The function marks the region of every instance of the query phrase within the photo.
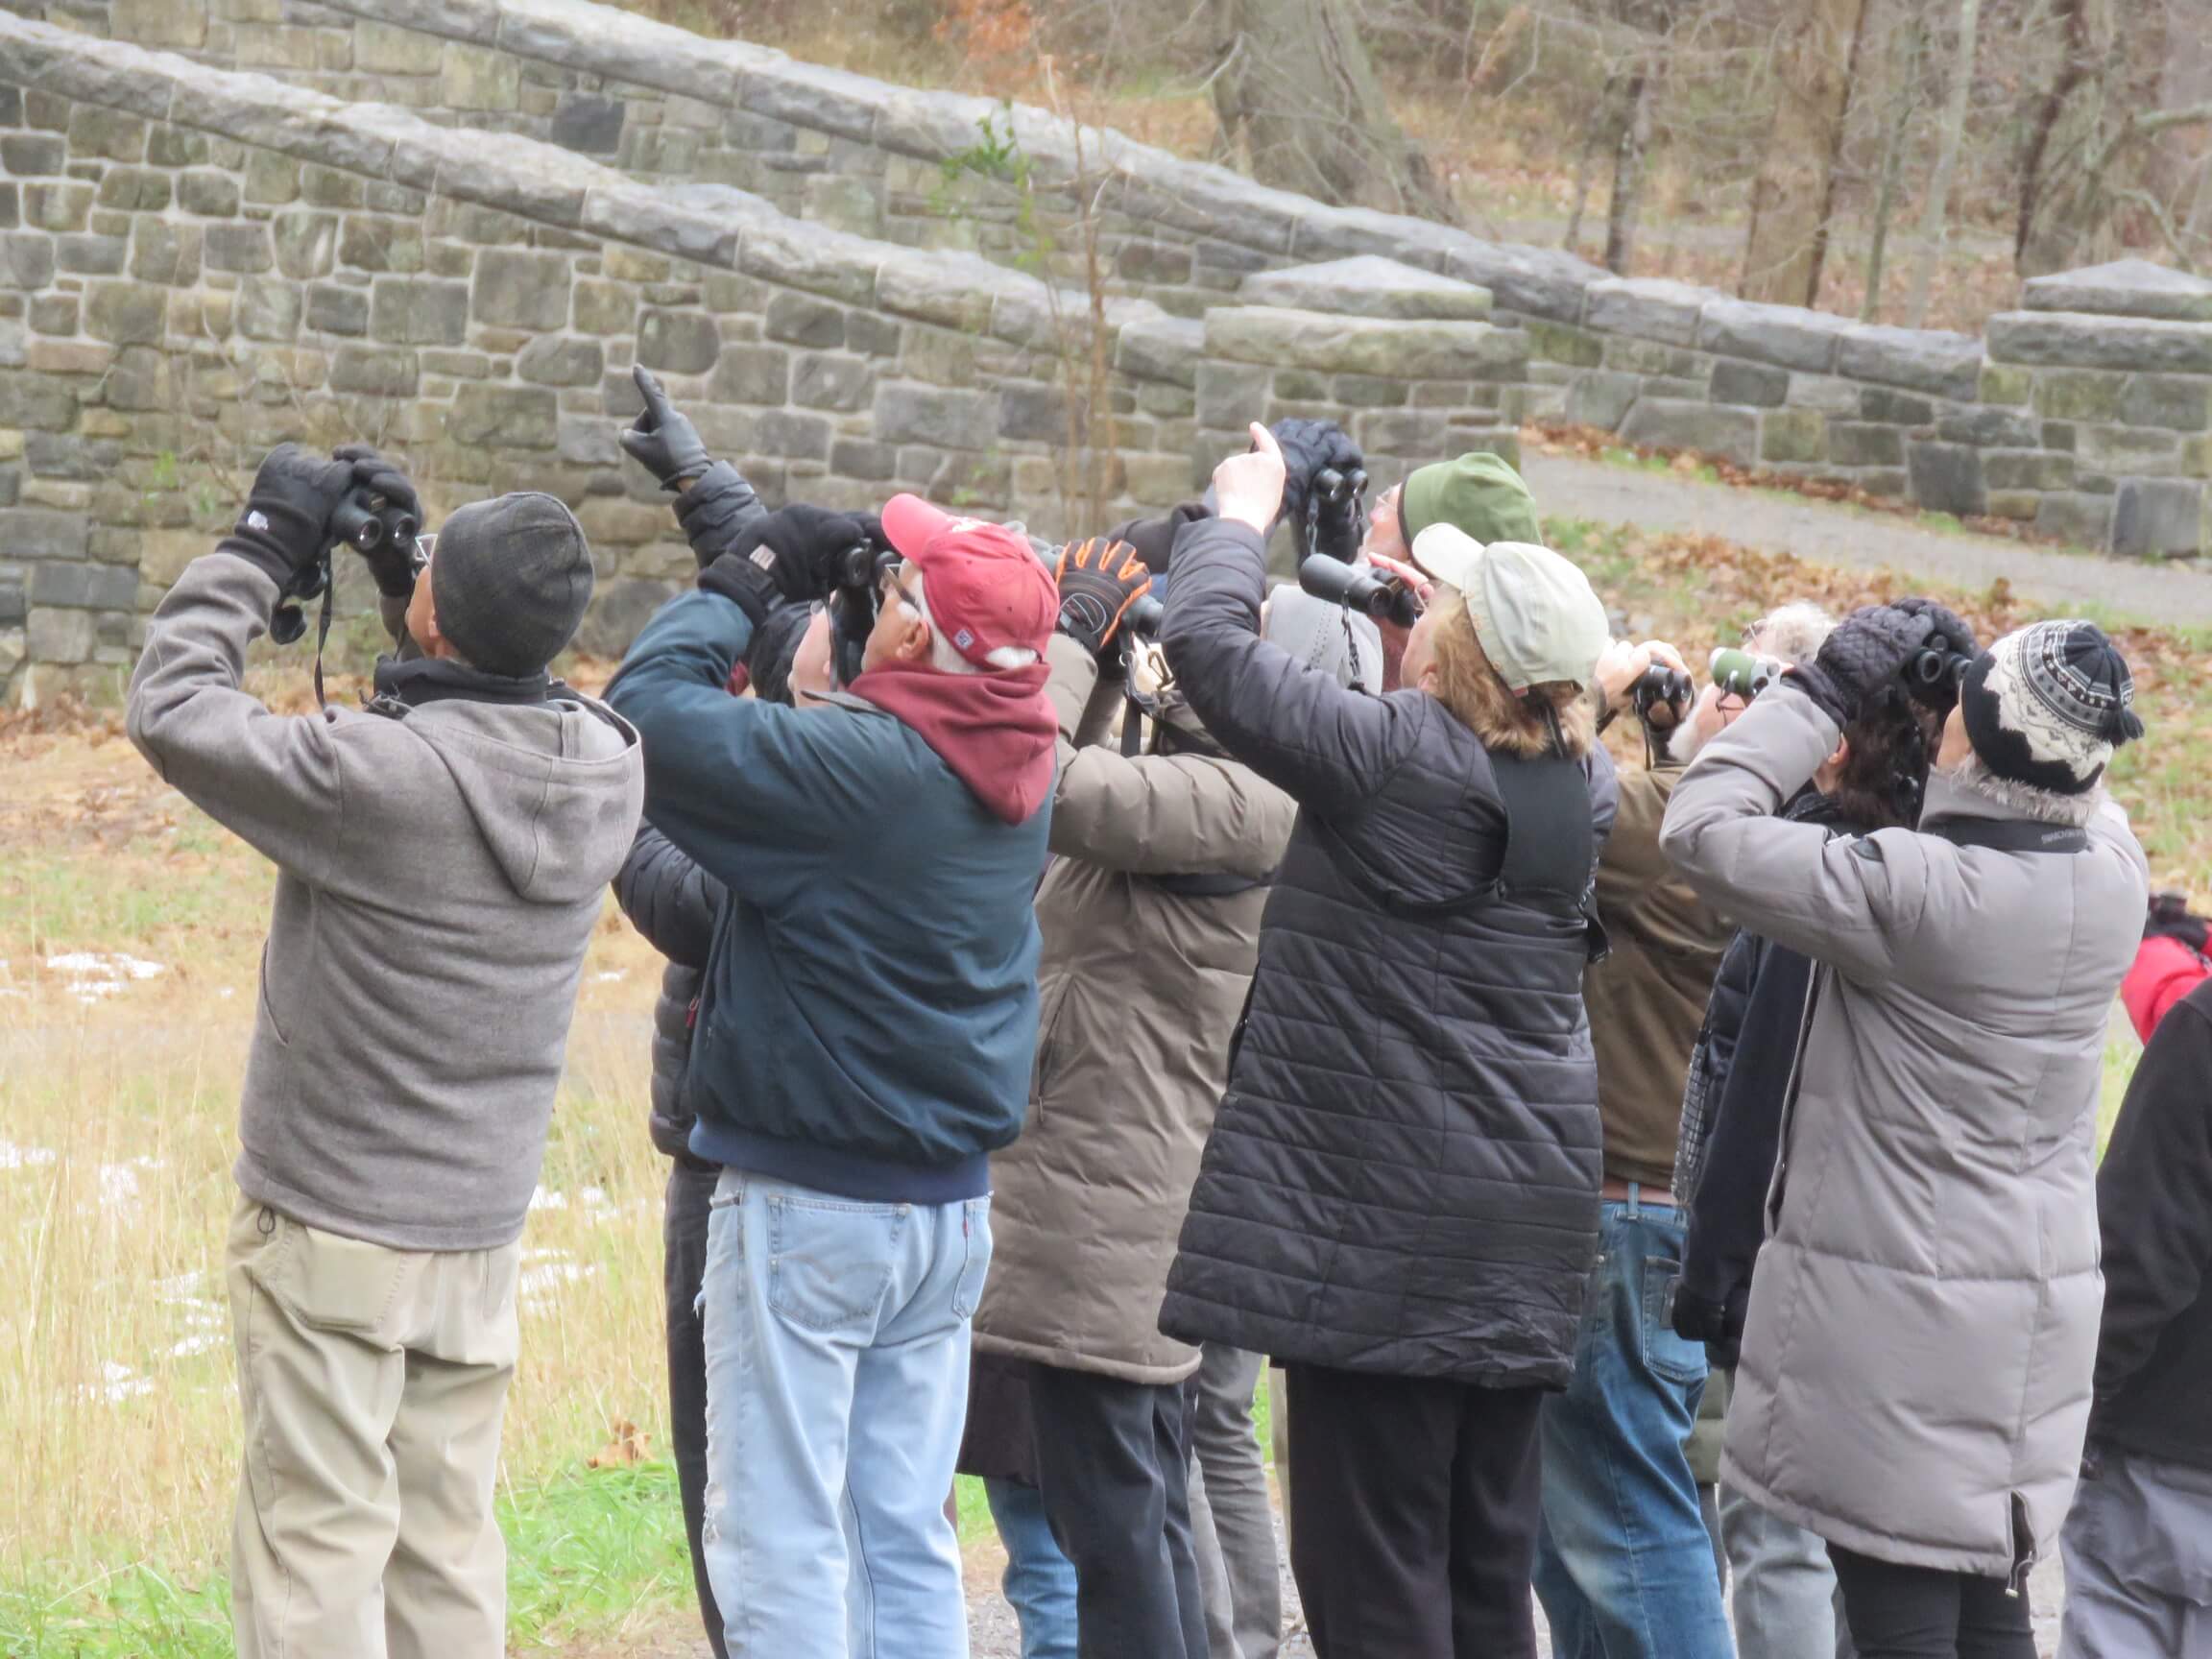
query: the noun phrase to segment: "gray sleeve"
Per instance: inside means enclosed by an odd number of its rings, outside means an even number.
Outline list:
[[[274,862],[312,881],[325,882],[337,863],[344,814],[343,778],[334,727],[325,714],[284,716],[273,712],[241,687],[246,648],[264,630],[278,589],[273,580],[246,559],[217,551],[191,563],[155,613],[129,691],[126,727],[132,741],[167,782]]]
[[[1707,745],[1673,791],[1663,820],[1661,848],[1705,902],[1745,929],[1860,979],[1892,974],[1926,908],[1933,871],[1928,837],[1902,830],[1859,837],[1833,837],[1819,825],[1791,822],[1775,816],[1835,750],[1840,737],[1836,725],[1800,693],[1786,685],[1765,693],[1743,716]]]

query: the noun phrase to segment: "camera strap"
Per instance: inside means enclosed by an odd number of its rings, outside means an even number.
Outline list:
[[[332,627],[334,611],[334,571],[329,551],[323,554],[324,569],[313,674],[313,683],[319,711],[326,710],[324,659],[327,638]]]

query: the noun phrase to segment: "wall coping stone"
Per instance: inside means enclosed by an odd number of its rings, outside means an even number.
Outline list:
[[[1387,319],[1485,321],[1491,313],[1492,296],[1486,288],[1376,254],[1361,254],[1338,260],[1256,273],[1243,278],[1237,297],[1247,303]]]
[[[2115,317],[2107,314],[2024,310],[1992,317],[1987,329],[1988,354],[1993,361],[2025,365],[2212,374],[2212,324]]]
[[[2030,278],[2025,285],[2023,303],[2027,310],[2104,314],[2170,321],[2212,322],[2212,280],[2139,258],[2127,258],[2099,266]]]

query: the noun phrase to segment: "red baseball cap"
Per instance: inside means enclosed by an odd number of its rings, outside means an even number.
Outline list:
[[[1052,579],[1022,536],[1007,527],[975,518],[951,516],[910,493],[901,493],[884,505],[881,520],[890,544],[921,572],[926,584],[923,596],[935,628],[964,659],[987,670],[1009,665],[992,661],[992,653],[1011,649],[1041,658],[1056,625],[1060,598]]]

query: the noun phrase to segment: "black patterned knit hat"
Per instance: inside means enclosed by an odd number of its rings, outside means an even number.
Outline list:
[[[1974,753],[1995,777],[2062,796],[2080,796],[2098,784],[2116,747],[2142,735],[2144,727],[2131,709],[2133,689],[2130,672],[2115,644],[2093,622],[2044,621],[2006,636],[1973,661],[1961,685],[1960,708]]]

